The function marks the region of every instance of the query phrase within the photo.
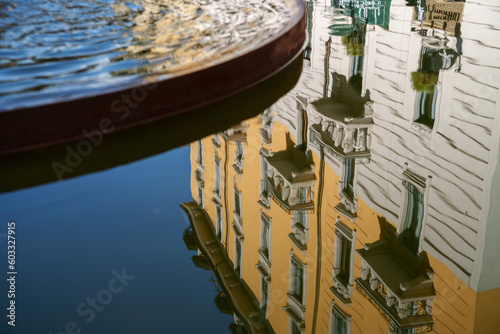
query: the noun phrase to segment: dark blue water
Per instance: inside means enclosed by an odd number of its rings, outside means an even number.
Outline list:
[[[231,316],[221,314],[213,302],[216,293],[213,283],[209,282],[210,272],[195,267],[190,259],[193,253],[187,250],[182,238],[183,231],[189,224],[177,205],[191,199],[189,179],[189,148],[181,148],[134,163],[65,181],[0,195],[0,233],[7,233],[7,221],[16,221],[16,257],[17,261],[16,300],[16,328],[10,328],[2,315],[0,333],[63,333],[67,324],[73,321],[83,333],[202,333],[208,328],[222,334],[232,320]],[[111,301],[92,317],[87,298],[96,298],[102,289],[109,289],[108,284],[113,277],[112,270],[135,277],[118,293],[112,294]],[[0,288],[2,296],[8,291],[3,264]],[[5,234],[1,234],[0,254],[7,254]],[[7,298],[2,298],[0,307],[5,311]],[[101,292],[101,300],[107,303],[107,292]],[[123,285],[115,281],[111,287],[117,290]],[[81,303],[85,304],[78,314],[76,309]]]

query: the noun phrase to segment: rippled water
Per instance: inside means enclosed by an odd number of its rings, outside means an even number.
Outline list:
[[[284,1],[246,1],[240,0],[220,1],[173,1],[169,0],[93,1],[36,0],[32,1],[0,1],[0,110],[46,103],[90,94],[121,85],[128,85],[152,74],[164,74],[178,71],[220,58],[225,55],[265,41],[281,30],[290,14]]]

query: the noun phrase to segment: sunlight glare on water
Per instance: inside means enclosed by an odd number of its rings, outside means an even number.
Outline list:
[[[210,62],[223,56],[254,45],[263,43],[282,29],[290,16],[290,12],[283,0],[277,1],[238,0],[220,1],[192,0],[188,1],[154,0],[106,1],[89,0],[77,1],[50,0],[46,1],[36,0],[32,1],[0,1],[0,110],[6,110],[53,102],[63,99],[75,98],[134,83],[149,75],[171,73]]]

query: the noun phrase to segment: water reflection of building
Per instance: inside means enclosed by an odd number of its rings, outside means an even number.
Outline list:
[[[302,332],[326,332],[334,327],[368,332],[375,322],[382,332],[395,332],[415,328],[421,331],[432,326],[437,329],[447,326],[453,327],[457,319],[467,326],[465,332],[472,332],[476,310],[477,294],[461,282],[453,272],[424,251],[419,251],[414,232],[409,235],[404,231],[414,231],[422,221],[419,205],[419,190],[412,190],[416,205],[407,216],[408,228],[397,234],[395,227],[358,197],[357,217],[348,217],[338,212],[342,186],[333,166],[313,150],[304,151],[295,146],[284,125],[276,121],[273,127],[273,145],[266,145],[259,133],[263,124],[260,119],[247,120],[247,142],[243,144],[246,165],[242,172],[231,166],[239,151],[236,142],[220,138],[220,146],[210,137],[192,145],[192,166],[195,171],[202,165],[205,172],[202,191],[198,189],[199,175],[193,172],[193,198],[200,204],[187,207],[191,220],[203,225],[201,235],[209,234],[207,230],[212,229],[210,239],[199,238],[205,254],[226,283],[222,283],[238,309],[247,307],[247,311],[237,311],[238,319],[246,314],[248,318],[235,321],[242,323],[256,323],[256,328],[267,328],[267,323],[278,333],[298,330]],[[283,175],[286,168],[294,169],[297,160],[302,161],[303,168],[294,175],[313,182],[308,191],[296,189],[296,199],[288,203],[269,189],[271,175],[292,179],[292,175]],[[280,170],[273,171],[268,158],[273,156],[273,151],[281,158],[275,161]],[[287,201],[293,192],[294,182],[290,181]],[[279,194],[283,195],[284,181],[280,180],[281,188]],[[201,162],[198,149],[203,146]],[[311,175],[307,166],[311,166],[315,172]],[[271,155],[262,155],[266,149]],[[356,179],[356,188],[362,184]]]
[[[445,70],[440,73],[434,125],[420,124],[415,116],[418,92],[412,89],[411,72],[418,66],[422,51],[422,35],[411,31],[413,8],[405,6],[405,1],[392,1],[396,16],[386,30],[374,25],[367,26],[362,89],[364,97],[347,90],[346,83],[351,74],[343,53],[341,37],[313,32],[312,51],[302,79],[293,91],[260,116],[219,136],[204,139],[192,145],[192,197],[204,208],[187,208],[193,221],[199,221],[196,212],[207,221],[220,245],[225,263],[229,263],[237,278],[227,290],[229,295],[241,286],[254,298],[252,311],[238,313],[244,323],[269,324],[275,333],[372,333],[412,333],[429,331],[455,333],[494,332],[499,323],[494,314],[500,297],[498,263],[494,261],[498,232],[487,235],[496,225],[490,204],[490,190],[498,191],[494,176],[498,155],[498,117],[494,116],[499,88],[478,78],[484,70],[478,63],[485,63],[493,79],[498,79],[498,70],[490,63],[486,45],[483,58],[473,57],[477,50],[466,49],[473,41],[464,38],[463,61],[460,71]],[[313,10],[315,24],[326,26],[329,17],[322,8]],[[204,255],[214,258],[218,253],[208,243]],[[464,17],[474,17],[477,7],[464,8]],[[462,23],[462,32],[465,36],[473,23]],[[476,94],[478,90],[491,95]]]
[[[368,53],[372,56],[367,59],[365,89],[369,90],[375,105],[373,132],[378,134],[372,141],[372,167],[361,170],[365,193],[371,205],[383,211],[388,220],[398,222],[398,232],[402,229],[410,195],[417,189],[422,200],[422,218],[425,222],[421,229],[419,250],[425,250],[444,263],[462,280],[476,289],[481,290],[479,260],[483,256],[481,246],[477,243],[485,237],[480,222],[485,222],[489,205],[489,185],[497,157],[495,145],[498,141],[495,112],[499,86],[493,88],[500,74],[498,65],[492,67],[490,55],[498,52],[480,40],[498,40],[499,34],[494,29],[484,34],[470,34],[477,28],[472,22],[482,16],[475,3],[450,3],[451,9],[462,8],[464,21],[459,20],[463,37],[462,64],[445,65],[441,53],[451,50],[456,50],[457,36],[448,32],[440,32],[448,46],[430,45],[428,35],[412,32],[408,27],[415,24],[414,18],[390,23],[388,31],[377,28],[367,33]],[[417,88],[412,75],[417,72],[436,77],[431,88]],[[375,183],[368,180],[374,180],[374,175],[385,175]],[[412,7],[400,7],[406,11],[414,15]],[[436,20],[434,31],[438,23],[442,28],[443,23]],[[405,198],[396,202],[392,198]],[[450,219],[458,223],[449,225]]]
[[[237,323],[258,323],[267,328],[266,323],[279,333],[297,330],[301,332],[327,332],[334,327],[365,332],[375,323],[384,332],[400,332],[409,328],[426,328],[453,325],[450,315],[455,319],[462,315],[471,333],[475,320],[467,316],[475,313],[475,292],[466,286],[445,266],[429,255],[414,248],[415,238],[396,233],[396,227],[371,208],[358,196],[356,217],[348,217],[338,212],[342,186],[333,166],[313,150],[303,151],[295,145],[283,124],[276,122],[273,127],[273,145],[264,144],[260,135],[262,122],[257,118],[247,122],[247,142],[243,143],[245,163],[242,173],[232,167],[238,149],[236,143],[221,138],[220,149],[210,137],[203,140],[203,161],[197,160],[199,143],[192,145],[192,165],[195,171],[202,165],[204,169],[202,192],[198,190],[199,176],[193,172],[193,197],[198,204],[187,207],[191,220],[203,224],[202,235],[212,228],[211,238],[200,238],[205,256],[212,259],[213,267],[227,283],[220,283],[233,300],[238,296],[245,300],[233,301],[238,309],[247,306],[251,311],[237,311]],[[292,174],[284,176],[285,167],[294,169],[297,160],[313,168],[314,173],[308,175],[308,168],[301,169],[294,177],[301,177],[300,171],[306,174],[303,180],[314,181],[307,192],[296,188],[296,200],[286,203],[283,198],[272,194],[270,187],[270,175],[291,178]],[[276,165],[282,169],[273,171],[268,158],[273,156],[273,152],[277,153]],[[417,207],[410,220],[417,225],[420,218]],[[466,300],[467,305],[459,305],[460,313],[455,309],[457,302]],[[294,191],[290,180],[287,201]],[[280,179],[281,193],[287,185]],[[271,152],[268,156],[261,153],[266,149]],[[356,187],[360,186],[360,181],[356,180]]]

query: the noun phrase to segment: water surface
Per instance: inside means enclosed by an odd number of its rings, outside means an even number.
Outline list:
[[[424,333],[494,333],[499,324],[500,276],[498,232],[500,187],[498,164],[500,133],[498,111],[500,80],[498,6],[471,1],[440,4],[427,0],[425,5],[394,0],[377,2],[365,1],[334,1],[334,7],[306,1],[309,42],[303,56],[303,73],[296,87],[273,105],[226,130],[210,127],[191,144],[120,166],[108,164],[109,169],[0,195],[1,234],[10,220],[17,221],[18,292],[16,329],[1,321],[2,333],[61,332],[69,321],[75,321],[84,333],[231,333],[255,323],[271,327],[275,333]],[[90,323],[75,308],[108,287],[112,269],[136,276]],[[181,203],[195,201],[192,205],[204,220],[191,218],[178,208]],[[196,234],[192,227],[207,221],[212,233]],[[223,254],[220,264],[210,266],[212,254]],[[232,104],[230,110],[221,110],[220,118],[237,113]],[[145,150],[124,140],[125,150]],[[233,275],[220,275],[221,262]],[[246,304],[256,317],[240,310]],[[3,237],[0,251],[7,254]],[[8,291],[4,278],[0,289]],[[223,287],[228,278],[233,288]],[[210,243],[195,243],[197,237]]]
[[[263,43],[281,31],[291,14],[284,1],[190,1],[180,2],[164,0],[103,1],[88,0],[67,2],[59,0],[35,1],[0,2],[0,111],[77,98],[146,82],[155,81],[158,75],[170,74],[208,64],[227,56]]]

